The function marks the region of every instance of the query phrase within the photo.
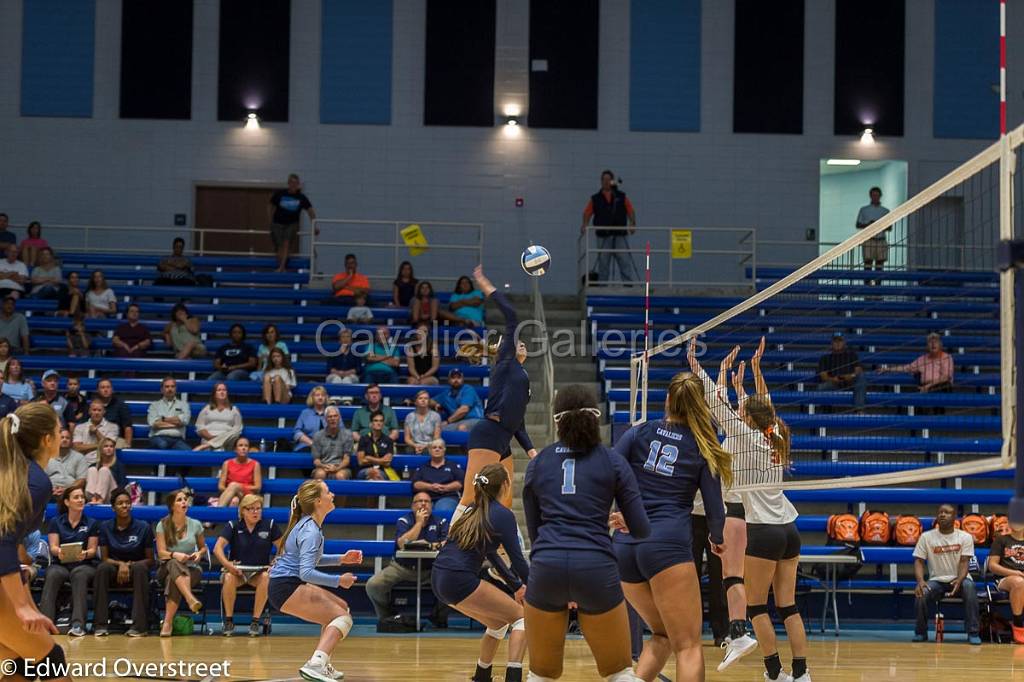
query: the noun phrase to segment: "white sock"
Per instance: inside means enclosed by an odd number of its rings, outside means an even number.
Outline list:
[[[509,661],[506,665],[507,668],[520,669],[524,666],[523,665],[522,662],[515,662]]]
[[[492,667],[493,662],[484,663],[478,659],[478,666],[483,669],[488,669]]]
[[[530,671],[527,677],[527,682],[555,682],[554,678],[542,677]]]
[[[312,656],[309,660],[309,664],[316,666],[322,666],[330,661],[330,657],[329,654],[320,650],[316,650]]]
[[[634,675],[632,668],[627,668],[619,672],[605,678],[606,682],[635,682],[640,679]]]
[[[449,522],[448,528],[451,528],[455,525],[456,521],[463,515],[468,508],[468,505],[458,504]]]

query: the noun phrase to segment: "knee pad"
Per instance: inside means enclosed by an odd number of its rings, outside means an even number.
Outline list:
[[[511,623],[511,631],[525,631],[525,618],[521,618]]]
[[[763,615],[768,616],[768,609],[767,604],[762,604],[752,605],[748,604],[746,611],[748,619],[752,621],[755,617]]]
[[[60,645],[55,644],[48,654],[40,661],[34,661],[33,666],[35,675],[41,680],[54,679],[65,677],[69,675],[68,665],[66,661],[64,650]],[[33,679],[32,675],[24,675],[29,679]]]
[[[795,615],[799,615],[799,609],[795,603],[787,606],[776,606],[776,610],[781,620],[783,621]]]
[[[487,628],[485,632],[486,635],[500,641],[503,640],[506,634],[509,629],[510,625],[508,624],[496,629]]]
[[[724,592],[727,593],[733,587],[739,585],[743,585],[744,581],[743,577],[732,576],[728,577],[725,577],[722,582]]]
[[[328,627],[333,627],[338,630],[341,634],[342,639],[346,638],[353,626],[353,620],[350,614],[346,614],[333,619],[328,625]]]

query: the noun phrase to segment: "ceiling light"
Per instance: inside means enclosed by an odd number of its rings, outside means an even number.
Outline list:
[[[826,165],[833,166],[857,166],[861,164],[861,161],[856,159],[829,159],[826,161]]]

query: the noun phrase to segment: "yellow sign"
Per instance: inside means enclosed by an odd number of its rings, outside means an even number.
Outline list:
[[[419,224],[411,224],[402,229],[400,233],[405,244],[409,247],[410,255],[415,256],[420,255],[428,250],[429,246],[425,236]]]
[[[676,229],[671,231],[671,254],[673,259],[688,259],[692,257],[692,230]]]

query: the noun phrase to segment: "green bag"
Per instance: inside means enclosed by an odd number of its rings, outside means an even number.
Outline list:
[[[172,626],[172,634],[176,636],[192,635],[194,631],[194,623],[192,617],[181,615],[177,615],[173,617]]]

